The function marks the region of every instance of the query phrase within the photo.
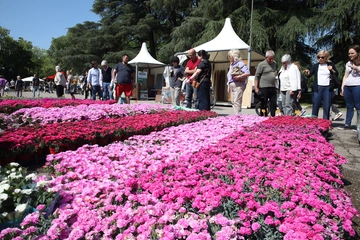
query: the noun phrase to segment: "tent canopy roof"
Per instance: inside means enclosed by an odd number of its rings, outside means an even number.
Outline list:
[[[201,50],[205,50],[210,53],[210,62],[228,62],[227,55],[228,57],[228,51],[232,49],[236,49],[240,50],[240,56],[243,60],[248,58],[248,51],[250,50],[250,46],[243,41],[235,32],[231,24],[230,18],[226,18],[225,23],[220,33],[213,39],[209,41],[194,48],[196,52]],[[251,62],[256,64],[260,61],[264,60],[264,56],[261,54],[251,50]],[[187,54],[189,50],[182,53],[178,53],[175,55]]]
[[[29,76],[31,77],[22,78],[22,81],[27,82],[32,82],[32,81],[34,77],[35,76]],[[39,77],[39,79],[42,83],[43,79],[40,79]]]
[[[151,68],[163,66],[167,65],[163,63],[158,61],[151,56],[148,51],[146,45],[145,41],[143,44],[142,42],[142,46],[140,51],[136,57],[130,61],[129,60],[129,64],[140,67],[145,68]]]

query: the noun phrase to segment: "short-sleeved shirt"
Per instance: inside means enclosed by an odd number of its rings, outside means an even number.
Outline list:
[[[346,78],[345,81],[344,85],[347,86],[359,86],[360,84],[360,72],[357,71],[352,69],[351,66],[353,63],[349,61],[349,62],[346,63],[346,70],[345,70],[348,74],[347,80]]]
[[[191,59],[187,62],[186,67],[187,68],[190,70],[193,70],[199,65],[200,61],[200,59],[198,59],[194,62],[193,63],[192,59]],[[188,74],[187,76],[188,80],[192,75],[193,74]]]
[[[238,60],[238,61],[231,63],[227,75],[228,80],[227,85],[231,84],[230,83],[235,81],[232,75],[231,74],[232,70],[235,66],[240,68],[242,72],[246,74],[250,74],[250,72],[246,65],[242,61]],[[246,82],[244,82],[242,83],[245,84],[246,87]]]
[[[182,82],[177,78],[182,78],[184,74],[184,70],[182,66],[179,65],[175,67],[173,66],[171,69],[172,73],[173,71],[173,76],[171,77],[170,86],[174,88],[177,87],[181,88],[180,87],[182,86]]]
[[[197,67],[197,69],[201,69],[202,70],[198,76],[196,80],[200,82],[204,77],[204,79],[206,78],[210,78],[211,74],[211,66],[209,61],[205,59],[202,59]]]
[[[116,71],[117,69],[117,83],[120,84],[131,84],[133,79],[132,76],[133,73],[135,72],[132,66],[128,64],[126,65],[125,65],[122,63],[118,63],[115,68]]]
[[[34,77],[32,81],[33,81],[33,86],[39,86],[40,85],[40,81],[38,77]]]
[[[258,64],[255,75],[255,80],[258,80],[259,82],[259,88],[275,87],[276,85],[276,64],[277,63],[273,62],[270,64],[265,60]]]

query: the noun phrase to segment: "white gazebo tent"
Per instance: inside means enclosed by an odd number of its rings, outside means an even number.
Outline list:
[[[197,52],[201,50],[205,50],[210,53],[210,62],[215,63],[228,63],[227,52],[232,49],[236,49],[240,50],[241,58],[244,60],[248,60],[248,52],[251,52],[250,57],[251,55],[251,62],[255,62],[251,65],[254,66],[259,62],[264,60],[264,56],[256,51],[251,51],[250,46],[243,41],[235,32],[231,24],[230,18],[226,18],[225,23],[220,33],[213,39],[205,43],[195,47],[194,48]],[[187,54],[188,51],[182,53],[178,53],[175,55]]]
[[[27,82],[32,82],[32,81],[34,77],[35,76],[32,76],[24,78],[23,77],[22,81]],[[42,79],[39,79],[41,82],[45,80]]]
[[[166,64],[163,63],[158,61],[151,56],[148,51],[146,45],[145,41],[142,45],[141,49],[136,57],[130,61],[129,60],[129,64],[134,65],[136,68],[136,83],[140,82],[138,80],[139,68],[144,68],[149,69],[158,67],[162,67],[166,65]],[[146,92],[147,90],[147,84],[146,86]]]
[[[142,45],[141,49],[137,56],[128,63],[136,66],[136,73],[138,72],[138,68],[152,68],[165,66],[166,64],[163,63],[158,61],[151,56],[148,51],[146,45],[145,41]]]
[[[259,62],[265,60],[265,56],[255,51],[252,51],[249,45],[244,42],[235,32],[231,24],[230,18],[226,18],[225,23],[222,29],[218,35],[213,39],[205,43],[198,46],[194,47],[195,51],[206,50],[210,55],[210,62],[213,63],[213,70],[223,69],[227,69],[229,65],[228,55],[228,51],[232,49],[236,49],[240,50],[240,56],[244,62],[249,63],[250,61],[251,67],[255,67]],[[226,85],[226,82],[216,83],[217,86],[221,87],[221,89],[217,89],[217,95],[228,95],[223,85]],[[187,54],[189,50],[185,52],[177,53],[175,54],[178,55]],[[248,54],[250,50],[250,59],[248,59],[249,54]]]

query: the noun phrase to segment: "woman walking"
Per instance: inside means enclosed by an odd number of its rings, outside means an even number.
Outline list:
[[[312,116],[317,117],[321,104],[323,105],[323,119],[330,119],[330,109],[332,102],[333,90],[334,90],[330,83],[331,78],[331,74],[338,76],[338,72],[335,67],[335,66],[330,60],[330,55],[328,51],[322,50],[317,53],[318,63],[314,64],[310,70],[306,70],[304,71],[308,78],[314,75],[314,81],[312,89],[312,99],[313,105],[312,112]]]
[[[18,97],[22,97],[22,92],[24,83],[19,75],[18,77],[17,75],[17,79],[15,83],[16,96]]]
[[[241,114],[242,102],[243,94],[245,90],[247,82],[247,78],[250,74],[250,71],[241,59],[240,55],[240,51],[233,49],[228,52],[228,57],[230,64],[229,70],[227,74],[228,82],[227,81],[228,89],[228,93],[232,92],[231,93],[231,100],[233,109],[235,114]]]
[[[64,93],[64,88],[66,85],[66,79],[64,75],[61,71],[60,65],[55,67],[56,73],[56,75],[54,79],[54,82],[56,86],[56,93],[58,98],[59,98],[63,97]]]
[[[359,121],[360,115],[360,45],[354,45],[349,48],[348,52],[349,60],[346,64],[345,76],[344,74],[340,95],[344,96],[347,110],[346,115],[345,125],[339,129],[350,129],[351,123],[354,113],[354,107],[357,111],[357,127],[358,139],[360,142],[360,125]]]

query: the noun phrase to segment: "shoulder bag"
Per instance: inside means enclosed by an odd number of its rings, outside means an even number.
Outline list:
[[[336,89],[340,87],[341,85],[341,83],[338,77],[338,75],[331,71],[330,72],[330,84],[329,84],[332,89]],[[330,64],[328,63],[327,65],[329,66]]]
[[[201,78],[200,82],[197,82],[195,79],[192,83],[192,86],[195,88],[199,88],[201,83],[204,79],[206,76],[205,74],[202,79]]]

